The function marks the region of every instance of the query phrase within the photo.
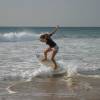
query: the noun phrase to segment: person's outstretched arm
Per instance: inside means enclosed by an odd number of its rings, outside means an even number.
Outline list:
[[[53,31],[53,32],[50,33],[49,36],[53,36],[51,35],[55,34],[56,30],[57,31],[59,27],[58,24]]]

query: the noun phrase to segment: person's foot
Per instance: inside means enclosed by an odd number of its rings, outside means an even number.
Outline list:
[[[45,58],[41,60],[42,62],[47,61],[47,59]]]
[[[58,65],[54,66],[54,70],[55,70],[59,67],[57,66]]]

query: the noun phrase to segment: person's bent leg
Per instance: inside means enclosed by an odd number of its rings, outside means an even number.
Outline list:
[[[53,48],[52,50],[52,54],[51,59],[53,61],[54,65],[54,69],[57,69],[57,64],[55,60],[55,56],[57,52],[58,51]]]
[[[50,48],[46,48],[44,51],[44,59],[42,61],[48,60],[47,59],[47,54],[50,50]]]

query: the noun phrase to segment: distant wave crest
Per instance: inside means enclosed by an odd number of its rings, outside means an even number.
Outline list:
[[[0,34],[0,42],[11,42],[24,41],[32,41],[36,39],[36,37],[37,39],[39,35],[34,33],[21,32],[17,33],[15,32],[12,32],[8,33]]]

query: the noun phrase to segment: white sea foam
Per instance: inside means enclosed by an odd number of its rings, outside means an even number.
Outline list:
[[[37,39],[39,35],[34,33],[22,32],[17,32],[19,33],[15,32],[9,32],[11,33],[6,33],[0,34],[0,42],[8,42],[21,41],[30,41],[36,39],[37,36]]]
[[[77,73],[88,75],[100,75],[100,54],[100,39],[86,39],[82,38],[76,39],[67,38],[63,38],[61,39],[55,39],[56,43],[58,43],[59,47],[59,51],[57,55],[56,56],[58,62],[59,60],[62,65],[66,68],[68,75],[68,76],[72,76],[77,75]],[[44,67],[39,69],[40,65],[38,65],[37,59],[33,59],[35,56],[35,54],[33,53],[35,50],[35,46],[39,47],[36,51],[38,53],[43,53],[43,50],[46,46],[42,44],[41,45],[39,41],[29,41],[31,42],[8,43],[0,44],[0,61],[1,67],[0,65],[1,71],[0,70],[1,75],[0,77],[6,77],[6,73],[5,75],[6,72],[8,77],[10,74],[16,78],[17,75],[19,77],[26,78],[26,79],[32,76],[33,75],[33,76],[37,75],[44,70],[45,70],[46,66],[44,69]],[[0,40],[0,41],[4,41],[1,38],[1,36],[4,40],[15,41],[14,37],[15,37],[20,40],[21,41],[29,39],[29,40],[38,38],[38,34],[30,33],[25,32],[24,34],[23,32],[18,34],[15,33],[10,33],[0,34]],[[46,69],[46,71],[50,70],[51,69]],[[14,73],[16,73],[16,76],[15,75]],[[36,68],[35,69],[35,70],[32,69]],[[11,70],[14,69],[14,71]],[[13,35],[15,34],[15,36]],[[34,75],[32,74],[34,73]]]

